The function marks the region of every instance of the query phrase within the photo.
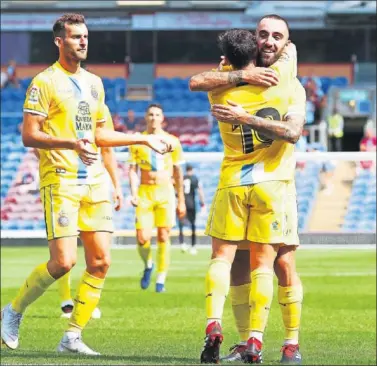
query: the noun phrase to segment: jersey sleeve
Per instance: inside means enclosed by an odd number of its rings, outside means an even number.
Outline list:
[[[52,91],[51,90],[51,83],[49,79],[41,75],[37,75],[32,81],[32,82],[27,90],[23,110],[25,112],[37,114],[46,117],[48,116],[49,108],[51,100]]]
[[[105,128],[109,129],[110,130],[114,130],[114,126],[112,116],[110,111],[107,105],[105,105],[105,125],[104,123]]]
[[[176,139],[176,142],[174,151],[172,153],[172,157],[173,165],[180,165],[185,163],[185,161],[183,155],[183,149],[179,139]]]
[[[102,81],[99,78],[99,94],[98,98],[99,100],[97,118],[97,123],[105,123],[107,118],[106,112],[105,97],[105,93]]]
[[[289,52],[284,51],[278,60],[272,65],[269,67],[277,73],[279,77],[280,83],[285,84],[290,82],[297,77],[297,52],[295,47],[287,51]]]
[[[289,100],[288,113],[284,116],[287,117],[288,115],[292,115],[294,114],[299,115],[306,116],[306,93],[304,88],[301,84],[297,78],[296,78],[292,84],[292,91]]]

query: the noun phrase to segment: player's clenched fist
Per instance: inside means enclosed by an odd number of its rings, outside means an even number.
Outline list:
[[[93,149],[92,142],[91,142],[87,139],[80,139],[76,141],[74,150],[77,152],[81,160],[85,165],[89,166],[93,164],[98,158],[98,153],[94,152]]]

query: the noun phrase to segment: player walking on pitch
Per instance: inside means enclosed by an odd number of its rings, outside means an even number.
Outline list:
[[[153,228],[157,227],[157,274],[155,291],[159,293],[165,291],[165,282],[170,261],[170,231],[175,223],[176,211],[179,218],[183,217],[186,211],[183,187],[183,176],[181,166],[183,162],[182,149],[179,139],[163,131],[161,126],[164,121],[163,108],[157,104],[151,104],[147,109],[145,116],[147,130],[140,136],[152,136],[156,134],[166,137],[167,141],[171,142],[174,150],[170,153],[163,156],[144,146],[134,146],[130,148],[130,162],[129,177],[132,200],[132,204],[136,209],[135,217],[136,235],[139,253],[144,265],[144,272],[140,284],[142,289],[147,289],[150,284],[152,272],[154,267],[152,259],[151,242]],[[172,176],[177,194],[177,206],[175,206],[175,195]],[[140,168],[140,185],[138,188],[138,170]]]
[[[26,308],[41,296],[51,284],[69,271],[76,264],[77,248],[77,236],[80,235],[85,250],[86,268],[78,286],[74,301],[75,305],[68,326],[57,348],[58,352],[70,352],[94,355],[99,355],[82,341],[81,333],[98,303],[110,263],[110,239],[113,228],[111,203],[109,199],[109,189],[105,179],[105,170],[98,156],[98,146],[120,146],[134,144],[145,144],[161,153],[168,151],[172,148],[160,137],[128,135],[109,130],[104,128],[105,118],[104,90],[100,78],[80,68],[80,62],[86,59],[88,47],[88,32],[84,17],[78,14],[66,14],[57,20],[53,26],[54,42],[59,50],[59,60],[34,78],[26,94],[22,135],[24,146],[38,148],[40,157],[40,192],[45,214],[46,229],[50,255],[50,259],[36,267],[28,277],[16,296],[2,311],[1,339],[10,349],[16,349],[19,344],[19,327]]]

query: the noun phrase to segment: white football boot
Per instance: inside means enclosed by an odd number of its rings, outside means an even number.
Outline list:
[[[65,332],[57,348],[57,352],[64,353],[74,353],[86,355],[100,355],[100,353],[96,352],[87,346],[82,340],[81,334],[73,332]]]
[[[189,247],[186,243],[182,243],[184,244],[181,244],[181,250],[183,253],[187,253],[189,249]]]
[[[16,349],[19,345],[19,329],[23,316],[21,313],[17,313],[11,308],[11,304],[7,304],[1,312],[1,337],[2,341],[8,348],[12,349]]]
[[[195,256],[195,254],[196,256],[198,252],[196,246],[194,246],[190,248],[190,254]]]

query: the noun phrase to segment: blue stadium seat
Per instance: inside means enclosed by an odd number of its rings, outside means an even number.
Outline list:
[[[346,77],[342,76],[341,77],[337,77],[333,78],[332,83],[333,86],[338,87],[344,87],[348,85],[348,79]]]

